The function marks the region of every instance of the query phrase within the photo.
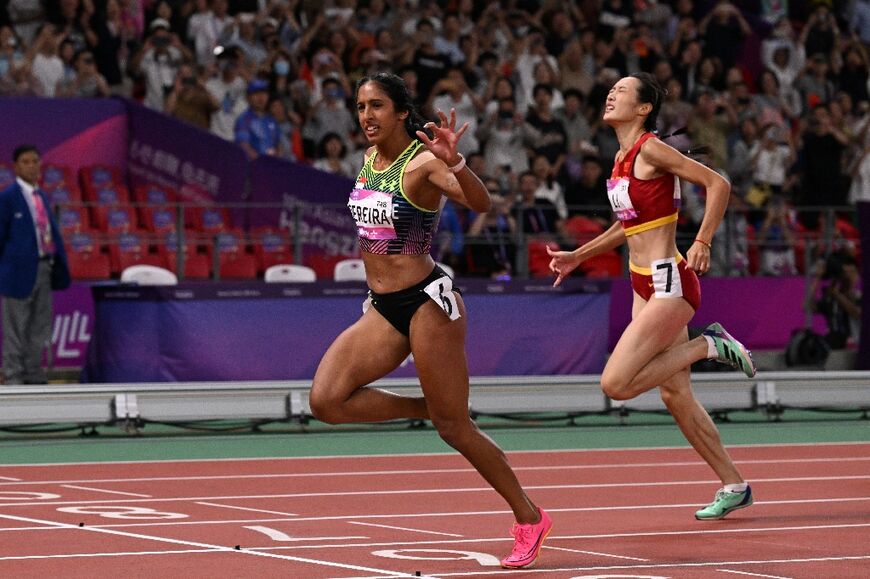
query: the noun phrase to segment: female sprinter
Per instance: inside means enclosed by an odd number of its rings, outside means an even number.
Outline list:
[[[384,72],[361,79],[356,87],[359,124],[371,144],[348,204],[357,225],[369,291],[365,314],[337,338],[324,355],[315,376],[310,395],[311,410],[318,419],[328,423],[373,422],[404,418],[430,419],[444,441],[459,451],[509,504],[517,521],[510,532],[516,538],[512,553],[500,562],[508,569],[532,566],[553,523],[547,514],[532,503],[520,485],[503,452],[478,429],[468,414],[469,380],[465,353],[466,313],[462,297],[452,289],[452,281],[429,256],[432,237],[437,225],[443,195],[482,214],[490,208],[489,192],[457,152],[457,142],[467,128],[467,123],[457,130],[454,110],[449,117],[439,111],[440,125],[425,122],[414,109],[409,91],[399,77]],[[424,397],[405,397],[365,386],[394,370],[412,352]],[[432,139],[423,130],[431,131]]]
[[[720,519],[732,511],[752,505],[752,493],[723,446],[714,423],[692,393],[689,365],[704,358],[716,359],[754,376],[756,371],[750,352],[715,322],[698,338],[688,341],[687,325],[700,304],[700,286],[696,273],[703,274],[709,269],[712,238],[724,215],[730,192],[730,184],[715,172],[658,140],[652,133],[665,94],[652,75],[641,73],[620,79],[609,92],[602,120],[614,128],[620,145],[608,185],[608,196],[618,221],[603,234],[573,251],[551,251],[550,269],[557,275],[555,286],[586,259],[628,243],[633,297],[632,321],[622,335],[604,369],[601,380],[603,392],[615,400],[628,400],[658,386],[663,400],[686,438],[724,483],[711,504],[695,512],[696,519]],[[680,197],[678,177],[706,187],[706,210],[699,230],[685,258],[677,252],[675,237]]]

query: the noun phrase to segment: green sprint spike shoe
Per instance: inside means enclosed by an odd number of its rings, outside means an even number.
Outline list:
[[[742,371],[750,378],[755,376],[757,370],[750,351],[746,347],[727,332],[721,324],[717,323],[712,323],[703,331],[703,335],[708,336],[712,338],[718,354],[716,360],[738,370]]]
[[[722,519],[732,511],[748,507],[753,504],[753,499],[751,487],[747,486],[746,490],[742,492],[733,492],[727,491],[723,488],[718,490],[712,503],[694,513],[697,520],[713,520]]]

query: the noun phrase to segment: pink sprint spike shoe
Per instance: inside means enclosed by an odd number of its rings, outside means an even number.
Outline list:
[[[544,541],[552,528],[552,522],[545,510],[538,508],[541,518],[539,522],[534,524],[523,524],[515,523],[511,530],[511,534],[515,539],[514,547],[510,555],[501,561],[501,567],[508,569],[532,568],[537,560]]]

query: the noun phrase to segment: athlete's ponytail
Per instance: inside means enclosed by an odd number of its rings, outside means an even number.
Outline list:
[[[685,150],[678,149],[681,153],[693,158],[697,159],[697,158],[711,153],[711,148],[706,145],[699,145]],[[657,131],[655,131],[658,138],[663,141],[673,137],[685,134],[688,132],[687,127],[684,126],[676,129],[670,133],[663,135],[658,135]]]
[[[394,74],[385,72],[381,72],[365,76],[358,81],[356,87],[356,94],[365,83],[372,82],[377,83],[393,102],[396,112],[408,112],[404,125],[407,132],[414,139],[418,139],[416,132],[421,131],[432,137],[432,132],[424,128],[428,121],[417,111],[411,94],[402,78]]]

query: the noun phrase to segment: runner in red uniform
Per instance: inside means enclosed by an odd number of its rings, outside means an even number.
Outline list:
[[[550,269],[557,275],[555,286],[586,259],[628,243],[632,286],[634,293],[632,321],[622,335],[606,365],[601,378],[603,392],[615,400],[629,400],[657,386],[667,408],[690,443],[721,479],[723,485],[712,503],[695,513],[696,519],[720,519],[732,511],[752,504],[752,493],[723,446],[715,424],[693,394],[690,379],[690,364],[706,358],[726,363],[752,377],[756,371],[750,352],[717,323],[708,327],[702,336],[689,341],[687,326],[700,304],[700,288],[697,275],[709,270],[711,242],[727,207],[731,185],[720,175],[655,138],[653,133],[664,92],[651,75],[642,73],[619,79],[607,96],[603,120],[615,129],[620,146],[608,186],[608,195],[617,220],[609,230],[573,251],[551,251]],[[679,178],[704,186],[707,192],[705,214],[698,233],[685,259],[676,248],[676,225],[680,203]]]

